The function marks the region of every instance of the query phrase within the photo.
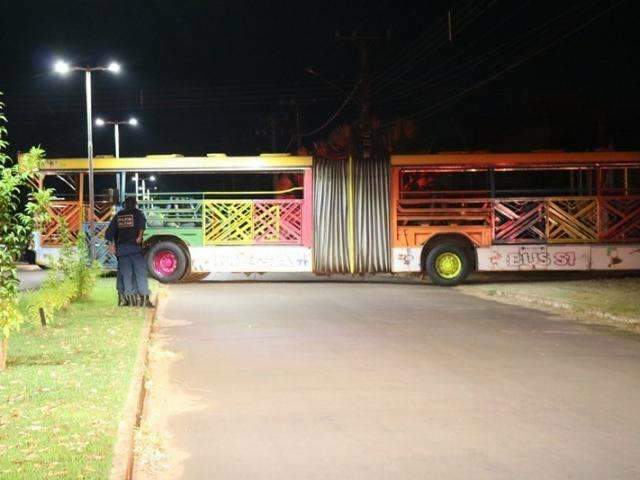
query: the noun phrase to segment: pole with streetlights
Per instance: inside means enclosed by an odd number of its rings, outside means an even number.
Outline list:
[[[120,147],[119,126],[124,125],[137,126],[139,122],[136,118],[131,117],[129,120],[123,121],[108,121],[98,117],[95,121],[96,126],[101,127],[107,125],[114,125],[114,131],[115,157],[120,159]],[[122,171],[119,179],[120,187],[120,202],[123,203],[126,193],[126,172]]]
[[[85,75],[86,111],[87,129],[87,140],[89,199],[89,235],[90,251],[92,260],[96,260],[95,235],[95,203],[94,182],[92,128],[92,107],[91,72],[106,71],[116,74],[120,73],[121,69],[120,65],[116,62],[112,62],[105,66],[84,67],[72,66],[67,61],[59,60],[54,63],[53,69],[56,73],[64,76],[74,71],[83,71]]]

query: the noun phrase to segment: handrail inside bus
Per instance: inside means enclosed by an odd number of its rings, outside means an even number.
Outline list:
[[[269,194],[276,195],[290,193],[296,191],[303,191],[303,187],[293,187],[288,189],[283,190],[271,191],[211,191],[201,192],[205,195],[271,195]]]

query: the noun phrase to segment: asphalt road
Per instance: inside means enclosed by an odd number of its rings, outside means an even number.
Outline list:
[[[20,283],[20,290],[31,290],[39,288],[42,283],[46,278],[46,271],[35,265],[30,265],[20,264],[18,267],[18,276]]]
[[[478,299],[451,289],[411,284],[321,283],[238,283],[171,285],[166,307],[157,327],[168,348],[177,354],[166,379],[152,378],[152,394],[145,408],[161,417],[181,468],[165,474],[166,478],[225,479],[640,479],[640,341],[635,337],[568,322],[537,311]]]

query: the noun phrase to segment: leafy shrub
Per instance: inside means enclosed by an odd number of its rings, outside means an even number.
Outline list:
[[[54,268],[58,276],[62,276],[65,280],[70,279],[72,283],[72,300],[88,297],[93,289],[98,278],[102,272],[102,267],[99,262],[91,260],[88,246],[86,236],[83,231],[79,231],[74,245],[65,222],[61,218],[61,234],[63,238],[63,244],[60,252],[60,256]]]
[[[80,231],[74,244],[64,218],[59,218],[62,243],[59,257],[39,291],[33,293],[27,302],[27,310],[29,317],[35,321],[39,320],[39,309],[43,309],[49,321],[53,320],[57,312],[68,307],[73,302],[79,299],[86,298],[90,295],[102,271],[102,266],[97,262],[91,262],[86,236]]]
[[[35,322],[38,322],[40,317],[39,310],[43,310],[48,321],[51,322],[55,317],[57,312],[66,308],[73,302],[74,287],[72,279],[65,279],[61,278],[52,271],[47,279],[42,285],[40,289],[30,294],[27,300],[26,311],[29,318]]]
[[[8,146],[6,139],[7,130],[4,124],[7,120],[1,111],[4,104],[0,101],[0,371],[5,367],[10,332],[18,330],[23,319],[18,306],[19,284],[15,262],[19,259],[31,236],[32,231],[37,224],[47,220],[47,207],[52,191],[40,188],[38,181],[39,169],[44,160],[44,151],[39,148],[32,148],[28,153],[23,155],[18,163],[13,162],[4,152]],[[27,194],[26,203],[22,197],[23,193]]]

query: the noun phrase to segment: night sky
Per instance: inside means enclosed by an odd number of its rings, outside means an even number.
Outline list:
[[[360,50],[353,40],[336,38],[336,32],[381,37],[369,42],[372,110],[385,129],[401,118],[416,123],[415,136],[397,142],[396,151],[433,151],[479,149],[506,150],[556,149],[583,150],[609,146],[622,150],[640,148],[639,9],[632,1],[506,1],[410,2],[404,1],[308,2],[169,0],[98,0],[34,1],[0,0],[0,52],[0,89],[4,94],[12,152],[40,143],[51,157],[86,155],[83,76],[78,73],[62,79],[51,73],[51,65],[57,57],[82,65],[98,65],[117,59],[124,69],[118,77],[103,72],[94,76],[94,115],[115,121],[135,115],[142,124],[135,129],[122,127],[122,156],[162,153],[202,154],[217,151],[237,155],[273,151],[283,151],[294,146],[295,104],[299,105],[302,133],[310,133],[327,122],[327,127],[302,139],[307,147],[326,138],[334,127],[358,119],[360,104],[356,93],[334,120],[328,123],[360,78]],[[112,129],[94,129],[96,154],[113,154]],[[449,38],[447,12],[452,11],[452,42]],[[311,66],[318,76],[304,72]]]

